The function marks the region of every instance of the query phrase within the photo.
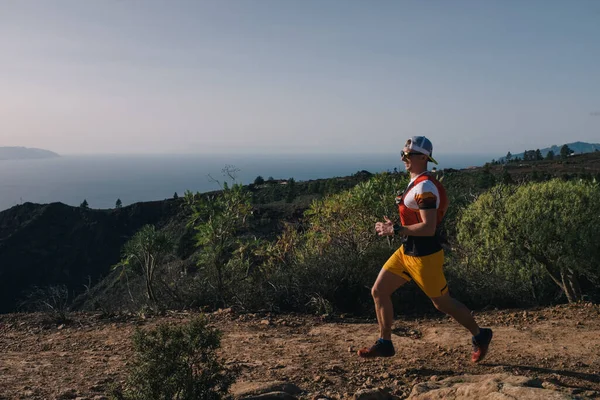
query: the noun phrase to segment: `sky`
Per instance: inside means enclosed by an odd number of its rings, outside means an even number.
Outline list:
[[[176,0],[172,1],[130,0],[66,1],[0,0],[0,145],[45,148],[62,154],[131,153],[386,153],[399,151],[408,136],[425,135],[433,141],[435,153],[507,153],[577,141],[600,142],[600,0],[503,0],[472,1],[332,0]]]

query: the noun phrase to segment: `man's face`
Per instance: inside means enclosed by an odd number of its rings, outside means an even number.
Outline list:
[[[427,156],[421,153],[413,151],[405,146],[402,151],[401,158],[407,171],[409,172],[412,170],[422,169],[424,166],[426,169],[427,161]]]

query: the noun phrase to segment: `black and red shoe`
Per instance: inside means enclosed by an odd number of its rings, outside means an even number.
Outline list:
[[[368,348],[364,348],[360,349],[357,353],[360,357],[365,358],[386,357],[390,357],[395,355],[395,350],[393,345],[391,341],[385,341],[379,338],[372,347]]]
[[[474,362],[480,362],[486,355],[491,341],[493,336],[492,330],[488,328],[481,328],[480,332],[477,336],[473,336],[472,339],[473,350],[471,360]]]

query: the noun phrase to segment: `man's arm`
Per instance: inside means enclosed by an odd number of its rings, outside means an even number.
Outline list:
[[[421,218],[423,222],[407,226],[402,227],[399,232],[400,235],[411,236],[434,236],[436,231],[437,223],[437,210],[434,208],[430,209],[423,209],[419,210]]]

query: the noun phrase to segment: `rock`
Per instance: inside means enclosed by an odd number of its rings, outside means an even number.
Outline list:
[[[265,325],[270,325],[271,323],[268,319],[264,319],[262,320],[261,320],[260,324]]]
[[[489,374],[487,375],[464,375],[451,377],[435,382],[429,381],[415,385],[408,399],[415,400],[430,400],[454,398],[478,400],[483,399],[496,400],[509,399],[530,400],[565,400],[573,398],[566,394],[553,390],[543,388],[542,384],[539,380],[521,376],[515,376],[508,374]]]
[[[392,397],[385,391],[381,389],[366,389],[364,390],[360,390],[354,394],[353,400],[387,400]]]
[[[246,382],[236,383],[231,387],[231,392],[236,399],[249,398],[248,397],[277,392],[283,392],[293,396],[301,393],[304,391],[294,384],[280,381],[272,381],[270,382]]]
[[[255,395],[241,398],[241,399],[246,400],[298,400],[295,396],[285,392],[278,391],[276,392],[272,392]]]
[[[69,389],[63,392],[56,398],[60,400],[70,399],[74,399],[78,397],[76,389]]]

